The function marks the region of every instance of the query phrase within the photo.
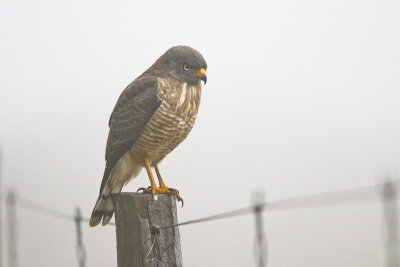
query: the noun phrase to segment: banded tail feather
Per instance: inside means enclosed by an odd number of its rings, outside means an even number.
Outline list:
[[[93,227],[97,225],[101,222],[103,226],[109,223],[113,215],[114,211],[114,206],[112,201],[111,194],[116,193],[120,193],[124,185],[131,179],[137,176],[142,168],[142,165],[131,161],[132,159],[129,153],[125,153],[125,155],[120,158],[113,168],[106,167],[104,174],[100,193],[95,205],[89,222],[89,226]]]
[[[101,197],[99,197],[93,210],[90,220],[89,224],[92,228],[93,227],[97,225],[102,221],[103,226],[107,224],[111,219],[113,215],[114,209],[114,208],[111,197],[106,198],[104,199]]]
[[[108,185],[106,185],[102,193],[97,200],[94,208],[92,212],[91,217],[89,222],[89,226],[92,227],[97,226],[101,221],[103,226],[104,226],[109,223],[113,215],[114,211],[114,207],[111,196],[111,193],[117,193],[121,192],[122,188],[123,187],[112,190],[109,189]]]

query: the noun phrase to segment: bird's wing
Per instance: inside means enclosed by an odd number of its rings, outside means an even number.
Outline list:
[[[109,122],[109,134],[107,142],[105,160],[106,158],[106,166],[100,190],[100,194],[101,194],[110,173],[112,169],[119,159],[129,150],[140,135],[160,105],[161,103],[157,95],[157,81],[156,77],[150,76],[140,77],[131,83],[123,92],[117,102],[111,115]]]

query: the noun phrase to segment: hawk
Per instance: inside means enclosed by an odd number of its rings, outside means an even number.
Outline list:
[[[182,200],[177,190],[167,187],[162,179],[158,166],[159,162],[185,139],[194,125],[197,115],[200,102],[202,86],[200,81],[207,82],[206,70],[207,65],[202,55],[194,49],[187,46],[175,46],[166,51],[154,64],[127,86],[120,96],[114,108],[109,121],[109,132],[105,154],[106,164],[98,198],[92,213],[89,223],[91,227],[98,225],[102,220],[102,225],[106,225],[112,218],[114,209],[110,194],[119,193],[124,185],[137,176],[144,166],[151,184],[149,188],[142,190],[146,193],[159,194],[174,194],[178,200]],[[158,187],[155,182],[150,167],[154,167],[159,183]]]

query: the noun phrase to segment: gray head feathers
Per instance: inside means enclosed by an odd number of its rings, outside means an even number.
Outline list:
[[[188,46],[174,46],[166,51],[149,69],[148,71],[157,71],[155,72],[166,74],[178,80],[190,83],[199,83],[201,79],[206,83],[206,77],[205,72],[207,68],[207,64],[203,57],[199,52],[192,48]]]

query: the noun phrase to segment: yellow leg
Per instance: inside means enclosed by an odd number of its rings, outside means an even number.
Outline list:
[[[155,165],[155,169],[159,182],[160,188],[167,188],[167,187],[164,182],[162,178],[159,170],[157,165]]]
[[[155,183],[154,179],[149,162],[148,161],[144,161],[144,165],[146,169],[151,185],[151,188],[141,188],[138,190],[143,190],[144,193],[161,194],[171,194],[175,196],[178,201],[182,201],[182,207],[183,205],[183,200],[179,194],[178,190],[172,188],[168,188],[165,184],[162,178],[159,170],[157,165],[154,167],[159,181],[160,187],[157,187],[156,183]]]
[[[164,182],[162,178],[159,170],[157,165],[154,166],[159,182],[160,188],[165,189],[166,189],[175,196],[178,201],[182,201],[182,207],[184,202],[182,198],[179,194],[179,191],[176,189],[167,187]]]
[[[144,163],[144,165],[146,169],[151,185],[152,190],[157,188],[150,166],[149,162],[145,160]]]
[[[144,162],[144,166],[146,170],[150,181],[151,187],[146,189],[145,188],[141,188],[138,190],[143,190],[144,193],[152,193],[153,195],[156,194],[173,194],[175,193],[171,192],[169,188],[165,186],[165,185],[162,181],[162,185],[164,186],[157,187],[156,183],[155,183],[153,175],[151,169],[150,164],[146,159]],[[159,171],[158,170],[157,175],[159,175]]]

